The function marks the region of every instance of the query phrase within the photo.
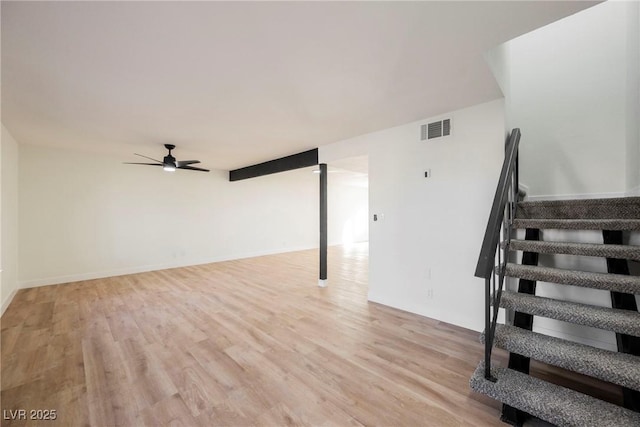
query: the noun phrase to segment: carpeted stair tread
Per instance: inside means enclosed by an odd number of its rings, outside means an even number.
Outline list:
[[[497,379],[496,383],[484,379],[484,362],[481,362],[471,378],[470,383],[471,390],[485,394],[501,402],[505,403],[558,426],[595,427],[608,426],[625,427],[640,426],[640,414],[624,408],[560,386],[555,385],[516,371],[500,367],[492,367],[492,375]]]
[[[569,200],[522,201],[517,204],[516,218],[535,218],[540,219],[545,218],[554,219],[636,219],[640,218],[640,197],[628,197],[624,198],[589,199]]]
[[[623,310],[558,300],[509,291],[504,291],[501,298],[500,307],[508,309],[512,309],[516,311],[592,327],[608,330],[619,333],[640,337],[640,313],[629,310]]]
[[[552,268],[508,263],[505,272],[506,276],[524,279],[585,287],[634,294],[640,294],[640,276],[633,276],[603,273],[596,273]]]
[[[584,230],[619,230],[640,231],[640,219],[529,219],[517,218],[513,220],[513,227],[520,229],[528,228],[541,229],[561,229]]]
[[[640,357],[629,354],[609,351],[578,343],[534,332],[513,326],[497,324],[494,342],[494,346],[551,365],[576,372],[636,390],[640,391]],[[484,344],[484,333],[480,339]]]
[[[521,240],[511,240],[510,245],[510,250],[532,252],[550,254],[562,254],[614,258],[632,260],[640,260],[640,246],[604,244],[574,243],[545,241]]]

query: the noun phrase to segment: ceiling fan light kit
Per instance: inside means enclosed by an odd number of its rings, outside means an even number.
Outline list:
[[[155,162],[153,163],[125,162],[125,164],[150,165],[151,166],[162,166],[164,171],[173,172],[177,169],[194,170],[194,171],[209,172],[208,169],[199,168],[191,165],[200,163],[200,160],[193,160],[177,161],[175,157],[172,156],[171,151],[176,148],[174,144],[164,144],[165,148],[169,151],[168,155],[164,157],[163,162],[134,152],[135,155],[146,158]]]

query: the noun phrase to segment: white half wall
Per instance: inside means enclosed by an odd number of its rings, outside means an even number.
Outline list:
[[[428,119],[346,140],[320,148],[320,161],[337,160],[342,156],[369,155],[369,300],[479,331],[483,329],[484,297],[483,281],[473,276],[504,153],[504,108],[502,99],[432,118],[452,118],[452,136],[428,141],[420,141],[420,126],[433,120]],[[424,171],[431,169],[432,178],[424,178]],[[375,213],[379,221],[372,219]]]
[[[123,274],[318,247],[318,177],[309,168],[229,183],[226,170],[207,173],[184,171],[168,173],[159,168],[121,164],[125,159],[20,144],[20,284],[24,287],[66,282]],[[345,219],[357,214],[356,204],[336,197],[329,206],[329,217]],[[342,236],[330,230],[330,243],[340,243]],[[339,194],[342,185],[335,181],[330,189]]]
[[[507,128],[519,127],[522,131],[520,154],[520,181],[529,188],[529,195],[537,198],[619,196],[633,191],[640,180],[640,157],[638,123],[638,83],[640,79],[638,41],[638,4],[634,2],[605,2],[512,40],[488,53],[487,59],[506,97]]]
[[[0,292],[1,308],[0,315],[6,309],[18,288],[18,167],[18,144],[2,124],[0,143],[0,157],[1,161],[0,180],[1,202],[0,209],[0,237],[1,243],[0,248]]]

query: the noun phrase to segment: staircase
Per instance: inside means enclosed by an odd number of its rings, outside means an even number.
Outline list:
[[[506,262],[496,267],[504,276],[518,280],[518,292],[498,289],[492,294],[491,303],[515,313],[512,324],[495,326],[492,345],[510,352],[509,367],[492,366],[489,377],[482,361],[470,380],[470,388],[504,403],[502,420],[514,425],[522,425],[529,414],[559,426],[640,426],[640,319],[634,294],[640,294],[640,276],[629,275],[628,260],[640,262],[640,246],[624,245],[623,233],[640,231],[640,198],[630,198],[555,201],[517,202],[514,216],[509,221],[512,229],[525,229],[525,240],[513,239],[501,242],[505,260],[514,260],[518,252],[522,252],[522,264]],[[586,375],[618,385],[623,388],[624,408],[528,375],[530,359]],[[534,316],[544,317],[616,332],[618,351],[609,351],[531,331]],[[535,296],[536,282],[545,282],[560,286],[571,286],[604,290],[611,293],[611,308]],[[607,260],[608,273],[599,273],[561,269],[538,265],[538,254],[545,254],[548,263],[558,254],[586,257],[601,257]],[[603,244],[546,241],[540,238],[549,229],[558,230],[601,230],[603,235]],[[480,340],[487,342],[484,333]]]

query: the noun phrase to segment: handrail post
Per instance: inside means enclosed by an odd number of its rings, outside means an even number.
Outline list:
[[[484,375],[486,379],[491,380],[491,352],[492,346],[491,327],[491,302],[490,304],[491,296],[491,287],[490,278],[486,278],[485,281],[485,375]]]

